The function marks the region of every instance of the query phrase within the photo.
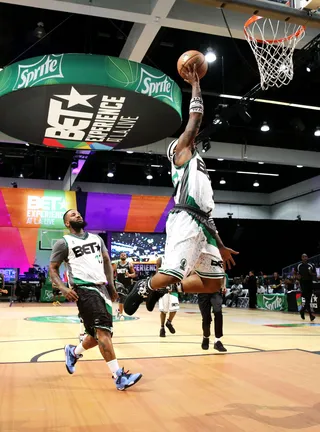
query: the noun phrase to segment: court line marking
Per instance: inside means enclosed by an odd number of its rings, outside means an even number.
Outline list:
[[[284,333],[286,334],[276,333],[270,333],[272,334],[264,333],[239,333],[233,334],[225,333],[224,338],[231,336],[235,336],[239,337],[244,336],[248,336],[252,337],[259,336],[257,337],[266,336],[270,336],[274,337],[275,336],[280,337],[284,336],[289,337],[302,337],[307,336],[316,337],[320,337],[320,333],[318,334],[309,334],[305,333],[297,334],[292,334]],[[10,343],[33,342],[44,341],[67,340],[78,340],[78,337],[63,337],[59,338],[49,338],[33,339],[11,340],[0,340],[0,343]],[[113,340],[123,338],[153,338],[157,335],[153,334],[151,335],[133,335],[113,336]],[[176,337],[203,337],[203,334],[176,334]]]
[[[46,351],[42,353],[38,354],[31,358],[30,362],[33,363],[37,362],[40,357],[46,354],[57,351],[63,350],[65,348],[58,348],[52,350]],[[228,347],[233,347],[246,349],[253,350],[249,352],[264,352],[264,350],[257,348],[250,347],[238,345],[226,344],[224,345]],[[170,356],[172,355],[165,356],[165,358],[184,357],[189,357],[205,355],[212,355],[218,353],[209,353],[205,354],[204,352],[200,354],[192,354],[176,355]],[[161,341],[161,345],[168,344],[197,344],[200,342],[195,342],[167,341]],[[138,344],[152,344],[159,343],[159,341],[143,341]],[[127,345],[135,342],[120,342],[113,345]],[[164,356],[158,356],[160,357],[154,356],[149,358],[161,358]],[[135,358],[140,360],[140,357]],[[228,354],[233,354],[232,352]],[[141,358],[146,358],[145,356]]]

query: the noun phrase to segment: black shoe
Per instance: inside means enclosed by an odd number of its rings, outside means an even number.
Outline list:
[[[305,314],[303,310],[301,310],[300,313],[301,318],[304,320],[305,320]]]
[[[147,297],[150,290],[149,289],[147,285],[147,279],[143,279],[135,283],[135,284],[131,291],[125,300],[124,305],[124,310],[127,315],[132,315],[136,312],[140,305]]]
[[[168,292],[167,289],[162,289],[158,290],[150,290],[146,303],[147,310],[151,312],[154,308],[159,299],[165,295]]]
[[[316,315],[310,314],[310,320],[311,322],[315,320],[316,317],[314,316]]]
[[[166,325],[167,328],[169,329],[170,333],[174,334],[176,333],[175,329],[172,324],[169,320],[167,320]]]
[[[220,352],[227,352],[227,350],[224,346],[221,341],[218,341],[214,343],[214,349],[215,349]]]
[[[166,337],[166,333],[164,327],[161,327],[159,336],[162,337]]]
[[[204,350],[208,350],[209,348],[209,338],[204,337],[202,342],[201,347]]]

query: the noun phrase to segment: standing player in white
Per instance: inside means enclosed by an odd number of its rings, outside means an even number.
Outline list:
[[[115,354],[112,342],[113,329],[112,324],[112,302],[118,297],[114,287],[113,272],[109,255],[104,242],[100,236],[83,231],[86,224],[78,210],[69,209],[63,216],[65,226],[69,229],[70,233],[55,243],[51,254],[49,272],[52,281],[69,301],[76,301],[79,313],[84,325],[87,335],[78,346],[66,345],[65,350],[65,361],[67,370],[72,375],[75,371],[75,364],[85,351],[98,345],[99,349],[111,372],[117,389],[124,390],[138,382],[142,376],[141,374],[129,374],[119,367]],[[70,289],[65,287],[60,277],[59,270],[62,261],[66,264]]]
[[[147,300],[147,309],[151,311],[163,293],[156,291],[183,280],[179,287],[180,291],[192,293],[212,293],[220,291],[225,274],[223,263],[229,267],[235,264],[232,255],[239,253],[224,246],[217,232],[213,219],[214,203],[212,185],[204,162],[196,149],[195,142],[202,120],[204,108],[198,76],[194,64],[193,68],[189,67],[184,79],[192,86],[192,98],[190,104],[190,111],[189,120],[184,133],[170,144],[167,151],[168,157],[172,165],[171,171],[173,184],[175,188],[174,198],[176,203],[169,215],[166,226],[167,237],[165,249],[165,263],[152,278],[138,281],[125,301],[124,309],[128,315],[132,315],[143,301]],[[187,277],[192,271],[196,271],[194,275]]]
[[[165,325],[171,333],[175,335],[175,329],[173,326],[172,322],[176,314],[179,309],[179,301],[178,294],[175,289],[175,284],[170,286],[169,286],[165,293],[159,300],[160,321],[161,325],[159,337],[166,337]],[[162,257],[158,257],[156,264],[158,271],[164,261]],[[166,317],[169,312],[169,316],[166,322]]]

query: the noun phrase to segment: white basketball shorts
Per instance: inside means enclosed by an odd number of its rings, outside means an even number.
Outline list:
[[[173,312],[177,312],[179,309],[179,302],[178,295],[169,293],[168,293],[159,299],[159,311],[162,312],[166,313]]]
[[[171,213],[168,218],[166,225],[166,229],[167,235],[165,249],[165,258],[163,266],[159,269],[159,273],[171,275],[181,280],[187,277],[194,270],[201,278],[207,278],[222,279],[225,274],[223,263],[216,241],[208,231],[205,226],[184,211],[176,213]]]

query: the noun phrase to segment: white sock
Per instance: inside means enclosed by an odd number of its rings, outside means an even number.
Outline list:
[[[116,378],[117,377],[116,372],[120,369],[117,359],[114,359],[114,360],[107,362],[107,364],[114,378]]]
[[[82,354],[86,349],[83,346],[81,342],[75,349],[74,351],[76,355]]]
[[[215,342],[214,340],[215,343],[221,340],[219,339],[221,338],[215,338]]]

